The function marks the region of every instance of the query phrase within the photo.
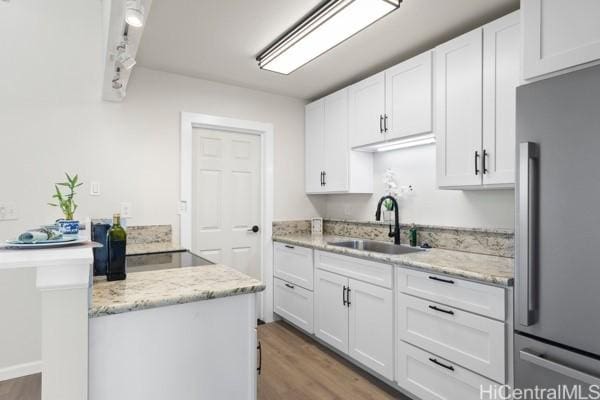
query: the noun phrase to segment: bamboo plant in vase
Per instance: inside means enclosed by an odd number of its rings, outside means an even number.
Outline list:
[[[55,184],[55,192],[52,197],[56,201],[52,203],[47,204],[54,207],[59,207],[64,215],[64,217],[56,221],[59,231],[64,234],[77,234],[79,231],[79,222],[73,218],[78,206],[75,201],[75,197],[76,193],[75,189],[83,185],[83,183],[79,181],[78,175],[71,176],[67,173],[65,173],[67,181],[58,183]],[[61,192],[61,187],[66,188],[66,193]]]
[[[397,201],[399,197],[398,186],[396,182],[395,172],[391,168],[387,168],[385,172],[383,177],[384,189],[384,195],[388,195],[394,197]],[[384,214],[384,221],[388,222],[393,220],[394,204],[390,199],[386,199],[383,203],[384,209],[383,216]]]

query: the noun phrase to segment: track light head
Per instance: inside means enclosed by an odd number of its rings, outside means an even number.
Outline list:
[[[145,18],[143,6],[141,4],[141,0],[127,0],[125,8],[125,20],[127,24],[133,27],[142,27],[144,23],[144,18]]]

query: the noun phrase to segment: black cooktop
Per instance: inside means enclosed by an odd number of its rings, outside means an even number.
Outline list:
[[[127,256],[127,273],[157,270],[181,268],[184,267],[196,267],[210,265],[215,264],[188,251],[183,250],[181,251],[166,252],[134,255]]]

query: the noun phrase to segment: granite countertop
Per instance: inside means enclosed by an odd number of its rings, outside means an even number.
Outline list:
[[[392,255],[345,248],[328,244],[330,242],[354,239],[352,238],[328,235],[320,236],[313,236],[309,234],[293,234],[289,235],[273,235],[274,241],[312,248],[394,264],[403,265],[423,270],[465,278],[487,283],[505,286],[513,286],[513,271],[514,259],[510,258],[434,248],[422,252],[399,255]]]
[[[94,277],[92,301],[89,310],[90,318],[160,307],[238,295],[261,292],[266,288],[263,283],[227,266],[213,265],[131,273],[127,275],[127,280],[109,282],[103,277]]]
[[[134,255],[155,253],[166,252],[170,252],[184,250],[186,250],[180,246],[176,245],[170,242],[156,242],[152,243],[137,243],[127,244],[126,251],[127,255]]]

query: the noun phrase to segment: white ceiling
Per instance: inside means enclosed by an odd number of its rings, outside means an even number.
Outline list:
[[[399,9],[288,76],[258,69],[255,58],[258,53],[321,2],[320,0],[169,0],[153,2],[137,57],[140,65],[154,69],[257,89],[304,99],[314,99],[401,61],[518,8],[519,0],[404,0]]]

